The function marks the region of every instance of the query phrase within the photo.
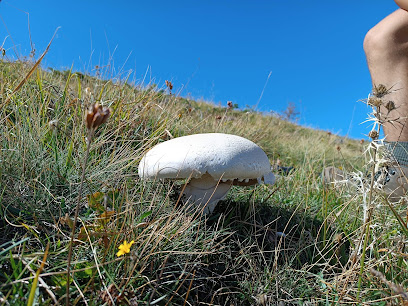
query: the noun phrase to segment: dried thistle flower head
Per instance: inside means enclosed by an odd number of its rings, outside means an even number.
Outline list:
[[[380,85],[374,85],[372,92],[375,97],[380,98],[388,94],[389,94],[390,90],[384,85],[382,84],[378,84]]]
[[[371,97],[367,100],[367,104],[375,107],[378,107],[382,105],[382,100],[379,98],[375,97]]]
[[[392,111],[392,110],[396,109],[395,103],[392,101],[388,101],[385,106],[385,107],[388,111]]]
[[[94,103],[96,104],[91,105],[86,115],[85,119],[88,130],[95,129],[97,128],[108,120],[111,111],[110,109],[106,107],[101,107],[103,106],[98,103]]]
[[[375,140],[379,137],[379,133],[375,130],[373,130],[367,135],[374,140]]]
[[[232,101],[228,101],[227,104],[229,109],[232,109],[233,108],[233,104]]]
[[[166,80],[165,79],[165,83],[169,90],[170,92],[173,88],[173,85],[170,81]]]

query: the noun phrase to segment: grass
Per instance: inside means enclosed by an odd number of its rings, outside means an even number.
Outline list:
[[[70,71],[46,71],[38,68],[20,85],[33,68],[33,62],[2,62],[0,66],[1,87],[0,130],[0,232],[0,303],[7,305],[37,303],[43,305],[65,304],[67,279],[69,279],[69,304],[102,305],[272,305],[281,302],[288,304],[398,304],[403,302],[404,290],[407,286],[406,219],[397,217],[405,210],[403,206],[389,205],[375,192],[370,207],[364,205],[364,193],[345,189],[342,194],[322,184],[321,173],[325,166],[334,165],[352,172],[366,171],[363,153],[367,146],[357,141],[297,125],[275,115],[236,109],[178,97],[153,84],[135,85],[109,77],[98,78]],[[295,167],[289,175],[279,175],[276,185],[240,188],[234,187],[209,218],[185,213],[176,205],[178,183],[164,181],[148,182],[138,179],[137,166],[144,153],[156,144],[174,137],[204,132],[219,132],[241,135],[261,145],[273,164]],[[81,177],[88,144],[84,115],[89,106],[96,101],[111,108],[109,121],[97,129],[90,144],[81,196]],[[72,229],[75,233],[71,261],[71,277],[67,278],[67,260]],[[125,241],[135,241],[127,255],[117,257],[118,246]],[[368,228],[363,218],[368,208],[372,213]],[[77,202],[79,206],[78,220],[74,225],[74,216]],[[366,249],[361,246],[361,240],[366,241]]]

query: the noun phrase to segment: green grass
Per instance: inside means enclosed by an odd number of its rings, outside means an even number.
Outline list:
[[[70,72],[36,70],[17,92],[12,93],[34,65],[29,62],[1,62],[0,139],[0,300],[2,304],[17,305],[27,304],[30,292],[34,292],[34,302],[44,305],[65,304],[67,258],[75,208],[79,199],[80,207],[71,263],[70,303],[74,304],[161,305],[271,305],[281,302],[289,304],[386,303],[401,303],[394,286],[407,287],[406,226],[381,199],[376,197],[367,243],[368,247],[363,258],[359,242],[363,237],[363,215],[362,194],[352,189],[341,194],[322,185],[321,172],[325,166],[335,165],[351,171],[365,171],[363,151],[365,147],[360,142],[294,124],[274,116],[250,110],[229,109],[208,103],[177,97],[156,86],[132,86],[127,83]],[[265,150],[272,164],[279,163],[296,168],[288,176],[279,176],[276,185],[241,188],[234,187],[209,218],[184,213],[176,204],[178,183],[163,181],[151,182],[141,181],[137,174],[138,162],[149,148],[169,138],[203,132],[219,132],[241,135],[257,143]],[[87,147],[84,117],[87,107],[96,101],[112,109],[110,120],[97,129],[89,151],[82,198],[78,199],[83,165]],[[129,254],[117,258],[118,246],[125,241],[135,241]],[[48,243],[49,249],[43,271],[39,271]],[[383,279],[370,272],[371,267],[382,273]],[[403,212],[405,207],[394,207],[397,214]],[[38,285],[33,286],[38,271]],[[361,274],[361,257],[364,264]]]

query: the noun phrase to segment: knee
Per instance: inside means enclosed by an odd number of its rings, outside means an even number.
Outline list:
[[[408,15],[406,11],[398,10],[387,17],[367,32],[366,36],[365,36],[363,45],[366,56],[376,59],[377,58],[392,58],[396,59],[405,55],[408,50],[407,48],[408,36]]]
[[[396,48],[392,39],[390,39],[389,33],[387,33],[377,26],[368,31],[364,39],[363,46],[365,54],[369,58],[375,58],[387,56],[390,53]]]

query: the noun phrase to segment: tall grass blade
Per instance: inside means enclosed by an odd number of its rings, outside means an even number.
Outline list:
[[[52,42],[56,34],[60,27],[58,27],[54,33],[50,41],[45,50],[38,60],[36,62],[34,65],[23,79],[6,99],[4,104],[3,107],[7,105],[10,101],[12,96],[23,86],[32,74],[37,68],[40,64],[43,59],[48,52]]]
[[[39,268],[36,272],[35,278],[33,280],[32,285],[27,303],[27,306],[32,306],[34,303],[35,296],[38,283],[39,276],[41,273],[43,269],[48,255],[49,247],[49,242],[48,242],[43,258],[43,259]]]

